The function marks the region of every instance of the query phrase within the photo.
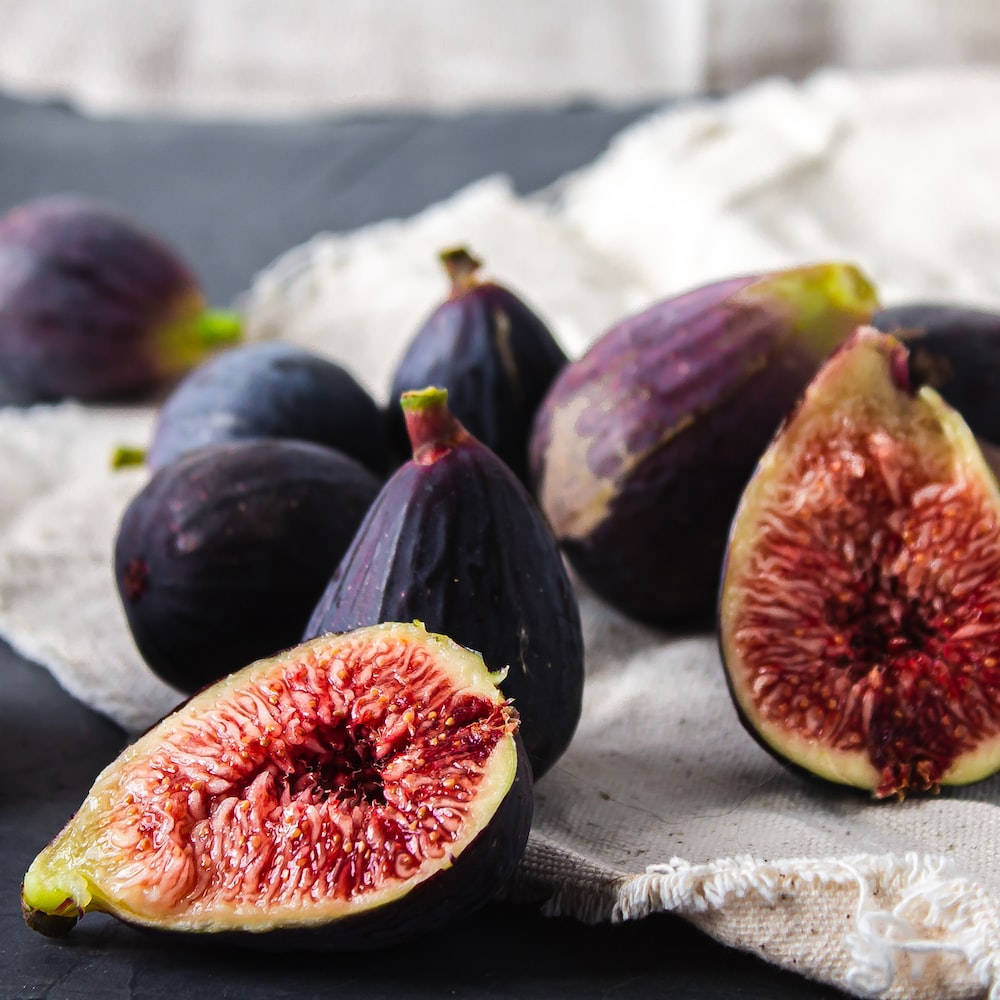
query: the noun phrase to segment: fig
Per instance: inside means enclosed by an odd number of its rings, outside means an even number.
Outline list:
[[[975,434],[989,442],[1000,446],[1000,408],[997,404],[998,384],[1000,377],[1000,314],[962,307],[932,304],[909,304],[883,309],[873,316],[872,325],[886,332],[892,332],[908,345],[911,377],[916,384],[929,384],[940,392],[950,404],[960,411]]]
[[[115,543],[114,570],[119,593],[136,645],[152,669],[168,682],[189,693],[254,659],[297,642],[314,606],[378,490],[378,480],[360,464],[337,451],[305,442],[261,439],[206,446],[158,471],[129,505],[122,518]]]
[[[78,812],[32,863],[22,885],[22,909],[29,927],[51,936],[63,935],[88,911],[102,911],[143,928],[165,932],[220,935],[257,944],[300,944],[353,949],[389,944],[474,909],[492,897],[509,878],[525,847],[532,810],[530,775],[516,732],[517,720],[479,656],[415,624],[389,623],[343,635],[322,637],[251,665],[207,688],[128,747],[96,780]]]
[[[327,632],[339,632],[385,620],[418,620],[481,652],[490,670],[508,670],[501,689],[513,700],[522,721],[522,734],[536,779],[550,767],[569,743],[580,716],[584,670],[581,625],[576,599],[553,538],[539,510],[512,471],[463,427],[447,406],[448,390],[432,388],[401,394],[414,458],[398,469],[381,490],[313,612],[305,634],[307,638]]]
[[[82,197],[64,195],[42,198],[16,207],[0,220],[0,373],[14,397],[24,400],[72,397],[87,401],[138,395],[173,379],[202,360],[211,350],[239,339],[242,330],[236,314],[208,310],[195,276],[169,247],[109,207]]]
[[[872,286],[854,266],[834,263],[717,282],[664,301],[616,325],[556,378],[537,415],[531,442],[531,460],[540,504],[573,567],[599,596],[632,617],[656,623],[678,622],[712,614],[727,531],[741,492],[773,432],[827,354],[871,311],[875,302]]]
[[[966,423],[931,387],[910,388],[906,347],[896,339],[868,327],[860,329],[819,371],[794,413],[766,451],[741,500],[732,527],[720,598],[720,642],[731,691],[745,725],[774,755],[824,779],[869,790],[879,799],[973,782],[1000,769],[1000,492]]]
[[[507,464],[523,482],[528,483],[527,454],[528,439],[534,414],[553,379],[568,360],[543,321],[506,287],[478,279],[481,262],[461,247],[440,254],[452,284],[449,298],[432,313],[413,338],[395,372],[390,398],[396,401],[404,391],[435,385],[448,389],[451,409],[468,430]],[[394,445],[403,454],[408,452],[406,426],[398,411],[392,411]]]
[[[378,474],[385,472],[388,464],[383,415],[369,394],[341,366],[288,343],[266,342],[234,348],[212,358],[187,375],[166,401],[158,416],[146,462],[154,469],[163,467],[181,455],[208,444],[257,437],[291,438],[327,445],[353,457]]]

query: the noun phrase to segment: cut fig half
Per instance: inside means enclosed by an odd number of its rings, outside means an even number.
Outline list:
[[[974,782],[1000,770],[1000,492],[974,438],[961,417],[929,386],[914,392],[907,378],[907,350],[896,339],[862,327],[824,365],[763,457],[742,498],[732,526],[720,600],[720,639],[730,687],[744,724],[764,746],[784,760],[831,781],[868,789],[880,798]]]
[[[389,944],[484,903],[502,887],[523,853],[531,817],[530,771],[517,734],[517,717],[478,655],[415,623],[372,626],[338,636],[324,636],[252,665],[204,690],[132,745],[101,773],[77,814],[33,863],[24,878],[21,902],[28,926],[48,935],[63,935],[87,911],[104,911],[135,925],[175,932],[256,934],[346,949]]]

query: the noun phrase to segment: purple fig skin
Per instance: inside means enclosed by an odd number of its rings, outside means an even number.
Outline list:
[[[873,315],[872,325],[883,331],[896,334],[909,348],[911,377],[916,385],[929,384],[960,412],[975,434],[993,444],[1000,445],[1000,406],[997,401],[1000,382],[1000,314],[965,307],[925,303],[915,303],[886,308]]]
[[[281,342],[264,342],[235,347],[208,360],[184,378],[168,398],[159,412],[147,458],[150,469],[160,469],[180,456],[205,445],[257,437],[271,437],[310,441],[334,448],[354,458],[381,477],[388,471],[389,459],[384,433],[384,417],[374,401],[346,370],[335,363],[296,346]]]
[[[170,248],[108,207],[85,198],[65,195],[44,198],[16,207],[0,220],[0,375],[16,397],[26,401],[72,397],[83,400],[100,400],[139,395],[156,387],[202,359],[211,343],[236,339],[237,327],[209,329],[201,325],[208,313],[195,276]]]
[[[448,389],[450,409],[465,427],[508,465],[523,482],[528,485],[527,446],[534,415],[554,377],[566,364],[568,359],[543,321],[525,303],[503,286],[475,278],[479,262],[461,248],[441,255],[453,283],[450,297],[433,312],[413,338],[397,368],[389,399],[398,400],[402,392],[434,385]],[[409,454],[406,430],[398,408],[390,412],[392,443],[403,454]]]
[[[379,481],[356,461],[332,449],[309,443],[274,438],[207,445],[158,471],[126,509],[116,537],[114,563],[116,583],[132,634],[145,660],[161,678],[189,693],[256,659],[293,644],[379,488]]]
[[[552,534],[530,496],[510,469],[450,415],[440,389],[404,394],[415,457],[398,469],[381,490],[315,609],[305,633],[306,638],[385,621],[421,620],[431,631],[439,631],[480,652],[490,670],[510,669],[500,688],[516,707],[523,723],[520,731],[537,780],[568,746],[580,716],[584,671],[582,631],[575,596]]]
[[[596,593],[629,616],[657,624],[710,620],[729,524],[744,486],[776,428],[824,359],[877,305],[871,283],[850,265],[831,264],[721,281],[659,303],[611,328],[583,357],[560,373],[538,412],[531,441],[531,462],[539,501],[574,568]]]

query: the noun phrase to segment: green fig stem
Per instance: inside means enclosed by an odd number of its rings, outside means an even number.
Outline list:
[[[233,311],[206,309],[199,293],[192,293],[179,304],[172,318],[161,327],[156,334],[159,354],[164,372],[169,375],[181,374],[201,363],[208,355],[217,350],[240,342],[243,334],[243,323],[239,315]]]
[[[467,431],[451,412],[447,405],[448,393],[446,388],[428,387],[424,389],[403,392],[400,401],[413,451],[413,460],[419,464],[431,464],[451,449],[455,445],[469,436]]]
[[[477,273],[482,265],[482,261],[471,254],[465,246],[452,247],[439,252],[439,257],[444,266],[450,280],[452,288],[452,296],[459,296],[467,292],[478,283]]]
[[[113,450],[110,461],[111,468],[115,470],[140,465],[146,461],[147,449],[128,445],[119,445]]]
[[[206,347],[211,348],[224,345],[239,343],[243,337],[243,321],[241,316],[233,310],[207,309],[197,318],[195,329],[198,340]]]

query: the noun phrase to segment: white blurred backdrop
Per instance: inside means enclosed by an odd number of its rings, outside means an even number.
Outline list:
[[[416,0],[0,0],[0,88],[17,93],[66,99],[104,113],[155,111],[248,116],[394,108],[456,108],[590,99],[613,103],[730,89],[771,73],[800,78],[821,65],[873,68],[1000,62],[1000,4],[995,0]]]

